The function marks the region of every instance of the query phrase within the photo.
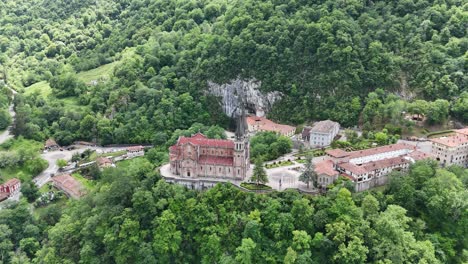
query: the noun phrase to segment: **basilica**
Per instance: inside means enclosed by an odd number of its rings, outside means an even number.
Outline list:
[[[170,165],[170,169],[173,174],[180,176],[192,178],[223,178],[239,180],[245,180],[250,165],[249,154],[249,143],[247,134],[247,126],[244,114],[241,114],[237,121],[237,126],[235,136],[235,140],[209,139],[205,135],[198,133],[189,137],[180,137],[175,145],[169,147]]]

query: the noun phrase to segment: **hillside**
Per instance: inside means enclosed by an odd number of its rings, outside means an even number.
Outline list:
[[[404,95],[403,99],[417,98],[429,101],[445,99],[444,107],[448,114],[465,122],[467,105],[466,52],[468,45],[466,34],[466,5],[461,1],[361,1],[195,1],[187,2],[165,1],[71,1],[66,8],[61,2],[37,0],[33,1],[5,1],[1,3],[0,33],[0,59],[9,81],[19,89],[44,80],[49,81],[66,75],[94,69],[118,60],[108,83],[93,87],[74,88],[68,93],[62,92],[59,84],[53,97],[80,97],[79,103],[90,108],[89,114],[97,118],[93,123],[105,123],[110,134],[105,142],[152,142],[156,140],[150,134],[163,133],[166,138],[177,128],[187,128],[194,122],[228,125],[216,104],[205,92],[208,80],[224,83],[237,78],[261,80],[263,91],[281,91],[284,95],[283,99],[274,105],[270,117],[287,123],[298,124],[312,120],[331,118],[347,126],[382,123],[395,119],[390,117],[379,120],[366,120],[361,114],[368,101],[364,100],[368,93],[380,87],[387,93]],[[25,97],[26,102],[32,106],[31,127],[35,124],[40,128],[23,129],[23,136],[43,139],[52,135],[67,144],[63,138],[84,139],[91,140],[90,135],[75,135],[65,126],[58,130],[52,125],[67,113],[67,109],[57,110],[60,114],[50,117],[34,115],[35,107],[59,108],[50,97],[45,105],[38,106]],[[127,47],[134,47],[136,52],[126,56],[122,51]],[[144,120],[134,120],[135,115],[140,117],[145,116]]]
[[[454,165],[442,168],[436,161],[405,161],[408,170],[393,169],[387,185],[356,193],[353,182],[339,176],[322,190],[305,194],[291,189],[259,194],[228,184],[218,184],[211,189],[199,191],[168,183],[160,176],[159,169],[168,159],[168,149],[181,136],[187,137],[199,132],[210,138],[226,138],[224,128],[232,128],[233,120],[224,114],[219,99],[207,91],[208,81],[220,84],[257,80],[262,92],[282,95],[267,114],[273,121],[297,126],[297,131],[316,120],[331,119],[346,127],[357,127],[361,131],[345,130],[346,141],[332,141],[332,147],[359,151],[373,146],[393,143],[402,137],[427,135],[431,129],[443,130],[437,136],[453,132],[451,128],[468,123],[468,37],[468,4],[461,0],[233,0],[1,0],[0,8],[0,131],[12,122],[7,110],[10,103],[8,85],[18,91],[13,100],[16,115],[12,132],[17,137],[0,145],[0,181],[19,177],[22,185],[20,202],[2,203],[0,210],[0,263],[223,263],[315,263],[468,263],[468,170]],[[48,183],[38,190],[35,175],[56,176],[67,163],[64,153],[71,156],[70,161],[90,164],[98,156],[118,155],[97,146],[100,153],[82,149],[48,151],[53,162],[42,159],[43,141],[54,138],[60,146],[67,146],[78,140],[95,142],[100,145],[117,144],[151,144],[141,157],[119,161],[105,168],[96,164],[78,171],[71,176],[85,186],[88,193],[79,199],[70,199]],[[244,151],[262,174],[262,159],[272,160],[269,167],[294,163],[289,160],[277,161],[282,154],[307,156],[312,188],[316,188],[311,154],[324,155],[325,148],[291,154],[292,139],[265,132],[251,138]],[[418,123],[411,120],[415,115],[425,120]],[[280,187],[284,175],[277,171]]]

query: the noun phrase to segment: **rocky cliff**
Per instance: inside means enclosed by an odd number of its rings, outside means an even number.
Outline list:
[[[280,99],[283,95],[281,93],[277,92],[262,93],[259,89],[261,86],[261,81],[255,80],[256,79],[246,80],[237,79],[225,84],[219,84],[209,81],[208,84],[208,89],[209,93],[220,98],[223,110],[225,114],[231,117],[235,117],[239,112],[241,99],[242,97],[248,112],[254,113],[258,116],[262,116],[271,110],[273,103]]]

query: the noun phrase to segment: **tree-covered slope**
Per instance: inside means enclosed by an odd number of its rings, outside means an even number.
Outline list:
[[[119,53],[125,47],[140,46],[141,64],[135,65],[133,75],[125,75],[125,87],[136,80],[153,89],[155,84],[180,90],[203,90],[207,80],[227,81],[235,77],[261,79],[264,90],[279,90],[287,95],[278,109],[294,109],[291,119],[275,110],[276,117],[296,122],[321,117],[316,110],[338,104],[349,104],[352,96],[362,96],[378,87],[406,94],[414,94],[430,99],[442,98],[452,100],[466,89],[467,7],[461,0],[439,1],[412,0],[392,1],[97,1],[36,1],[3,1],[1,5],[0,32],[2,36],[0,43],[1,58],[17,84],[27,86],[38,80],[47,79],[61,72],[63,63],[71,65],[75,71],[86,70],[119,58]],[[185,87],[188,81],[193,87]]]

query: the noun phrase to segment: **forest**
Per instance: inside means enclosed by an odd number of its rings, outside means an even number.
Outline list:
[[[167,160],[167,150],[178,138],[200,131],[212,138],[225,138],[224,129],[232,129],[233,121],[224,114],[217,98],[207,93],[207,82],[226,83],[235,79],[260,80],[262,92],[277,91],[283,95],[267,115],[271,120],[300,126],[315,120],[332,119],[347,127],[360,126],[364,133],[349,148],[358,148],[372,141],[383,145],[414,129],[402,113],[421,114],[427,117],[426,125],[444,126],[448,122],[468,123],[467,52],[468,4],[461,0],[259,0],[185,0],[2,0],[0,5],[0,131],[12,123],[7,111],[11,96],[4,83],[19,92],[13,100],[16,113],[13,132],[18,137],[0,148],[0,169],[25,168],[19,178],[26,181],[24,199],[0,211],[0,263],[380,263],[468,263],[468,257],[468,170],[458,167],[440,168],[431,161],[414,163],[407,173],[392,173],[388,186],[362,193],[353,193],[348,183],[339,181],[323,196],[313,196],[290,191],[261,194],[245,192],[225,183],[206,191],[195,191],[166,183],[157,172],[157,167]],[[77,140],[92,141],[102,145],[121,143],[150,144],[154,146],[144,157],[101,172],[92,181],[94,188],[83,199],[33,209],[27,201],[37,199],[31,178],[47,166],[38,156],[41,143],[52,137],[63,147]],[[291,142],[267,133],[256,137],[252,154],[267,160],[290,150]]]
[[[298,125],[312,120],[331,119],[339,122],[345,127],[364,125],[383,126],[394,119],[398,111],[421,113],[438,120],[428,120],[428,124],[443,124],[450,118],[467,123],[468,97],[466,67],[467,36],[466,3],[460,0],[342,1],[169,1],[165,0],[149,1],[126,0],[112,1],[18,1],[9,0],[0,2],[0,67],[5,78],[15,89],[27,92],[17,97],[15,106],[19,115],[15,134],[40,141],[53,136],[62,146],[77,140],[96,140],[102,144],[117,143],[146,143],[161,144],[177,129],[187,129],[195,122],[229,128],[230,122],[223,114],[216,99],[206,93],[207,80],[222,83],[238,78],[260,80],[262,91],[280,91],[284,96],[273,108],[268,117],[281,122]],[[76,76],[81,72],[105,65],[113,65],[111,77],[96,80],[93,86]],[[366,98],[378,89],[393,97],[381,96]],[[411,108],[408,103],[426,101],[424,108]],[[31,89],[37,84],[41,84],[40,89]],[[443,114],[431,115],[435,111]]]
[[[4,263],[143,263],[464,263],[468,260],[467,249],[468,202],[467,196],[468,170],[457,167],[441,169],[433,162],[420,162],[412,166],[408,174],[394,173],[388,186],[382,191],[374,191],[354,194],[342,185],[337,185],[324,196],[303,195],[296,191],[275,192],[270,194],[246,193],[231,186],[219,184],[214,188],[203,192],[188,190],[181,186],[168,184],[153,171],[155,164],[143,159],[133,161],[128,167],[104,170],[94,192],[79,200],[69,202],[66,208],[53,205],[48,207],[38,216],[32,216],[26,203],[20,203],[0,211],[0,260]]]

